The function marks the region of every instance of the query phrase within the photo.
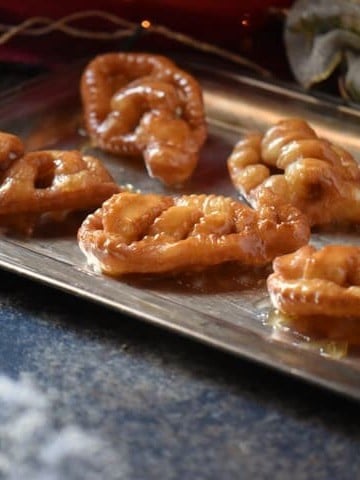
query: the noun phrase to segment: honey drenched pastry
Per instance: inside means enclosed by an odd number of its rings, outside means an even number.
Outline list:
[[[20,138],[0,132],[0,168],[6,166],[1,173],[0,192],[0,225],[12,228],[17,225],[21,231],[26,231],[30,232],[39,215],[50,212],[64,212],[81,210],[98,207],[106,199],[120,190],[99,160],[90,156],[83,156],[79,151],[39,151],[25,154]]]
[[[98,159],[90,156],[84,156],[78,151],[54,151],[41,151],[28,153],[16,160],[5,170],[0,187],[0,215],[18,213],[38,213],[52,211],[72,209],[84,209],[97,206],[114,193],[118,192],[119,188]]]
[[[4,170],[10,166],[14,161],[24,155],[24,146],[20,138],[15,135],[8,133],[4,132],[0,132],[0,172]]]
[[[342,317],[360,317],[360,246],[329,245],[317,250],[314,246],[306,245],[295,252],[276,258],[273,263],[274,272],[268,277],[267,284],[269,293],[274,307],[282,312],[295,317],[309,316]]]
[[[149,175],[159,179],[166,184],[173,185],[183,183],[191,176],[197,164],[199,151],[205,141],[207,133],[201,89],[197,81],[188,73],[180,69],[168,59],[159,55],[126,53],[108,53],[97,57],[87,66],[82,76],[81,91],[87,130],[94,144],[109,152],[120,155],[143,156]]]
[[[311,225],[318,225],[332,223],[358,223],[360,219],[360,167],[350,153],[326,140],[318,138],[314,130],[302,119],[287,119],[280,122],[268,130],[264,136],[255,132],[247,136],[236,145],[228,160],[228,167],[232,182],[249,203],[256,207],[257,192],[261,189],[269,189],[283,201],[290,203],[306,214]]]
[[[172,272],[180,270],[195,270],[227,262],[239,262],[246,265],[263,265],[269,262],[278,254],[295,250],[309,240],[309,230],[307,221],[297,210],[290,206],[282,206],[277,209],[264,205],[257,212],[243,204],[230,198],[212,195],[193,195],[174,197],[151,194],[139,194],[124,192],[112,197],[104,203],[102,207],[86,218],[78,232],[79,245],[89,263],[98,271],[114,276],[130,273],[151,273]]]

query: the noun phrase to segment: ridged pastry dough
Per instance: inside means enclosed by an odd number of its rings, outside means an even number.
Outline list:
[[[139,194],[124,192],[114,196],[104,203],[102,207],[86,218],[78,232],[79,246],[87,258],[88,262],[98,271],[115,276],[127,273],[156,273],[198,269],[231,261],[249,265],[263,265],[269,262],[277,255],[294,250],[309,240],[309,228],[306,220],[294,207],[282,206],[277,209],[265,205],[257,212],[234,199],[212,195],[189,195],[174,197],[151,194]]]
[[[122,155],[143,155],[146,167],[150,175],[169,185],[181,184],[191,176],[197,164],[199,151],[205,141],[207,132],[201,88],[196,80],[165,57],[157,55],[132,53],[109,53],[96,57],[86,68],[82,76],[81,90],[87,130],[95,145],[111,153]]]

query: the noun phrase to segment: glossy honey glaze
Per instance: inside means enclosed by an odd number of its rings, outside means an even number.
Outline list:
[[[360,348],[360,323],[359,319],[347,317],[340,318],[321,316],[312,316],[292,317],[277,310],[271,310],[265,318],[264,323],[272,327],[272,338],[285,341],[290,341],[303,347],[317,351],[321,354],[334,358],[340,358],[345,356],[351,352],[358,352]]]

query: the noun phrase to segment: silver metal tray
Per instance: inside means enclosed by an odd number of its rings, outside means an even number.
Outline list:
[[[339,359],[323,354],[295,336],[279,334],[269,322],[264,321],[271,309],[265,286],[266,271],[222,271],[217,269],[208,273],[172,278],[128,277],[118,280],[96,274],[87,268],[84,257],[78,248],[75,234],[58,234],[51,236],[38,235],[28,239],[0,236],[0,267],[45,283],[119,311],[180,333],[235,354],[237,354],[360,400],[360,358],[355,351]],[[0,98],[0,129],[20,135],[30,150],[43,148],[82,149],[102,158],[119,184],[130,184],[144,192],[192,193],[216,193],[237,197],[227,174],[226,159],[234,144],[247,129],[264,129],[279,119],[288,116],[302,117],[309,121],[319,133],[347,148],[360,158],[360,111],[246,76],[237,75],[205,66],[184,64],[202,83],[210,130],[210,134],[194,177],[181,192],[165,188],[147,176],[142,161],[120,159],[91,148],[81,127],[82,119],[78,89],[79,71],[71,70],[33,84]],[[316,243],[336,242],[359,243],[357,234],[331,234],[313,235],[312,241]]]

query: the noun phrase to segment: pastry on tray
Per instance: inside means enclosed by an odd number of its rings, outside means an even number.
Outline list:
[[[288,205],[282,205],[277,208],[265,204],[256,211],[233,199],[214,195],[186,195],[174,197],[154,194],[141,194],[125,192],[113,196],[97,210],[86,218],[78,232],[79,245],[91,265],[98,271],[114,276],[130,273],[158,273],[195,270],[227,262],[238,262],[245,265],[263,265],[269,263],[275,256],[292,251],[307,243],[309,238],[309,227],[306,218],[295,208]]]
[[[349,152],[325,139],[319,138],[313,129],[302,119],[290,118],[281,121],[266,131],[264,135],[257,133],[249,134],[239,141],[228,159],[228,168],[233,184],[248,202],[256,209],[259,189],[269,189],[285,203],[290,203],[300,209],[307,217],[311,225],[338,224],[356,224],[360,222],[360,166]]]
[[[94,58],[84,70],[81,83],[81,94],[83,103],[86,128],[94,144],[104,150],[119,155],[143,157],[150,176],[158,179],[169,186],[184,183],[192,174],[197,164],[200,150],[206,138],[207,132],[201,88],[196,80],[188,73],[182,70],[166,57],[152,54],[128,53],[108,53]]]
[[[309,244],[295,252],[276,258],[273,263],[274,272],[268,278],[267,283],[270,296],[275,308],[290,316],[317,316],[340,317],[353,317],[360,318],[360,246],[328,245],[318,250]]]
[[[67,151],[53,150],[25,153],[23,145],[19,138],[11,134],[0,132],[0,166],[1,172],[0,195],[0,225],[20,230],[26,233],[31,233],[35,223],[42,214],[64,213],[81,210],[94,209],[113,194],[119,192],[120,188],[114,181],[100,161],[94,157],[83,155],[78,151]]]

